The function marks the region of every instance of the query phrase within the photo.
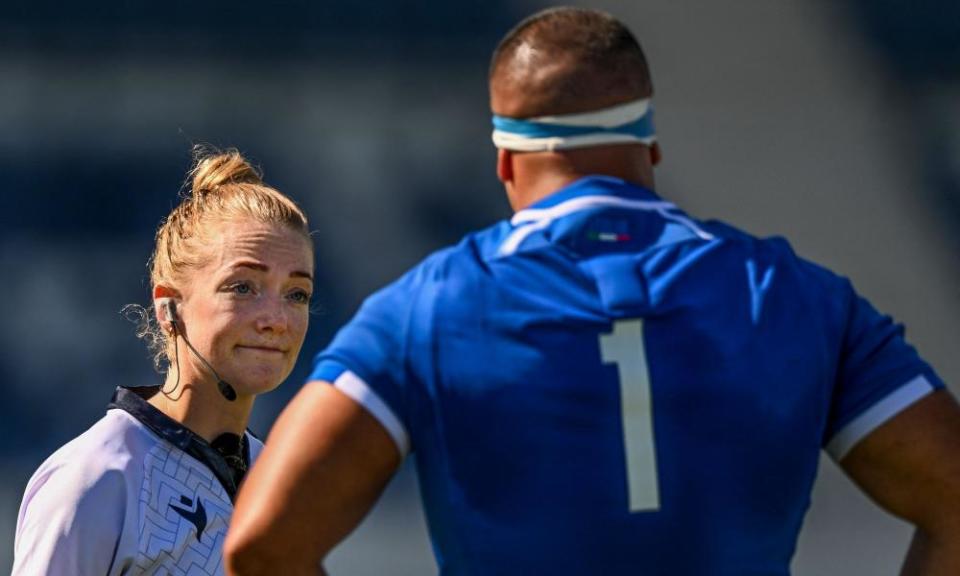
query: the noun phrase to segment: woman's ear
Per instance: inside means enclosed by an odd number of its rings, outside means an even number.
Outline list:
[[[171,333],[173,332],[179,319],[176,305],[179,295],[176,290],[162,285],[154,286],[153,293],[153,299],[155,316],[158,323],[164,331]]]

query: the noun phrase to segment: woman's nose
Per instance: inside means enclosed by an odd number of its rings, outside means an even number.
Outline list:
[[[282,332],[287,329],[288,319],[282,298],[264,298],[258,311],[256,320],[256,324],[258,331]]]

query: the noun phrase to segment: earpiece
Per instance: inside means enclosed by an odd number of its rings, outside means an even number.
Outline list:
[[[167,298],[164,304],[167,311],[167,315],[170,322],[175,323],[179,322],[175,300],[171,298]]]
[[[161,314],[161,321],[165,320],[170,323],[172,330],[176,330],[177,325],[179,322],[176,305],[174,298],[168,297],[155,299],[155,305],[159,310],[163,310],[163,314]]]

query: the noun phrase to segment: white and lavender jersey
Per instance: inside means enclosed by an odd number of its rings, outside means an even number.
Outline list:
[[[155,574],[186,576],[223,574],[222,547],[232,511],[237,487],[244,465],[231,467],[218,451],[188,429],[158,411],[131,389],[119,388],[105,416],[84,433],[55,452],[39,468],[28,482],[17,520],[13,576],[59,575],[84,576]],[[262,449],[262,443],[247,432],[241,442],[243,463],[248,466]]]

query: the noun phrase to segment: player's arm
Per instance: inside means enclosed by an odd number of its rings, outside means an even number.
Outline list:
[[[292,576],[324,574],[321,563],[330,550],[354,529],[377,500],[401,461],[399,449],[382,425],[364,407],[327,382],[312,382],[305,386],[282,413],[270,434],[264,449],[242,486],[224,548],[226,573],[235,576],[282,574]]]
[[[903,576],[944,576],[960,574],[960,449],[960,406],[946,390],[939,390],[924,397],[875,430],[857,444],[840,462],[843,469],[866,493],[885,509],[915,525],[916,532],[902,571]]]

